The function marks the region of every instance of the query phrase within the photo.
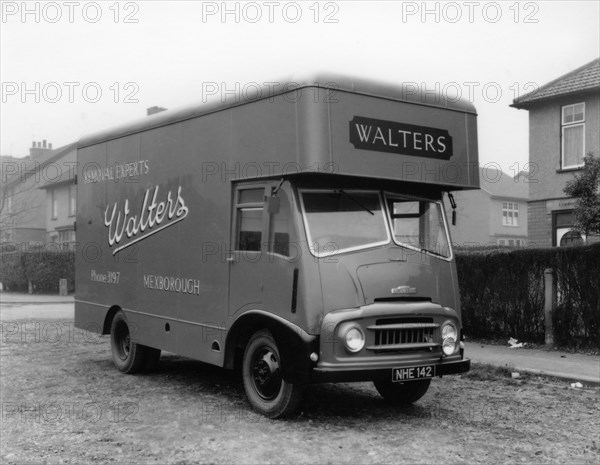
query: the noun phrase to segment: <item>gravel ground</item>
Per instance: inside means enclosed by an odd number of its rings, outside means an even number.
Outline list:
[[[403,463],[600,463],[600,398],[598,390],[575,390],[562,381],[536,377],[511,378],[489,368],[476,367],[471,373],[434,380],[427,395],[412,407],[391,408],[383,402],[369,383],[309,386],[300,415],[288,420],[270,420],[253,412],[245,398],[239,375],[167,353],[156,372],[134,376],[120,374],[111,363],[109,339],[74,329],[71,320],[22,320],[2,323],[1,363],[1,422],[0,463],[161,463]]]

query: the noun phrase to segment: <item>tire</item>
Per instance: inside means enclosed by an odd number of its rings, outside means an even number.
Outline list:
[[[382,381],[374,381],[374,386],[385,401],[393,405],[409,405],[421,399],[426,393],[430,385],[431,379],[427,379],[425,380],[418,380],[401,383],[396,383],[388,380]]]
[[[131,341],[130,326],[123,311],[119,311],[115,315],[112,321],[111,328],[111,349],[113,361],[117,368],[123,373],[132,374],[140,372],[145,370],[148,363],[157,362],[156,354],[152,351],[158,350]],[[149,356],[149,352],[154,355],[154,359]],[[160,356],[160,350],[157,355]]]
[[[281,378],[281,359],[276,342],[269,330],[259,330],[251,337],[244,352],[242,369],[245,392],[252,407],[258,412],[270,418],[279,418],[291,415],[297,410],[302,396],[303,386],[286,382]]]

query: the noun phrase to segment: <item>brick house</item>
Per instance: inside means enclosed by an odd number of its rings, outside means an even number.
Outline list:
[[[520,172],[515,178],[500,170],[490,167],[480,167],[480,190],[471,190],[453,192],[456,204],[456,224],[449,226],[452,242],[455,247],[492,246],[504,246],[517,247],[526,245],[528,236],[527,228],[528,218],[527,206],[528,196],[528,178]],[[446,202],[446,215],[451,219],[452,211],[450,205]]]
[[[24,158],[2,157],[2,188],[0,194],[0,243],[21,249],[29,249],[42,246],[50,242],[72,245],[75,241],[74,229],[75,223],[75,184],[76,144],[74,143],[52,150],[52,145],[44,142],[33,142],[29,157]]]
[[[528,215],[528,232],[530,244],[542,247],[573,245],[582,244],[586,238],[582,238],[580,234],[572,230],[574,221],[573,209],[575,200],[566,196],[563,191],[566,182],[582,169],[584,155],[591,152],[600,157],[600,57],[542,86],[535,91],[513,100],[512,108],[529,110],[529,150],[530,172]],[[590,243],[598,238],[587,238]]]
[[[0,241],[4,248],[6,244],[25,249],[42,245],[45,241],[45,194],[38,189],[53,153],[52,146],[45,141],[41,142],[33,142],[29,156],[21,158],[2,156],[0,170],[1,175],[0,190]]]
[[[76,210],[76,169],[77,157],[76,153],[77,143],[71,143],[56,150],[51,160],[53,165],[52,175],[45,176],[45,182],[38,187],[45,191],[45,232],[45,242],[50,243],[56,243],[70,247],[74,247],[76,240],[75,230]]]

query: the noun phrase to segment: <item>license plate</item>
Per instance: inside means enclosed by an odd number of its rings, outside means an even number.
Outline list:
[[[419,367],[397,368],[392,369],[392,382],[402,382],[411,380],[426,379],[433,378],[435,375],[435,366],[417,366]]]

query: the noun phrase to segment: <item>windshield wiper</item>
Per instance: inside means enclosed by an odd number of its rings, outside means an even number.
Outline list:
[[[343,190],[341,189],[340,188],[339,192],[345,195],[350,199],[356,204],[366,211],[372,215],[374,215],[374,213],[369,209],[349,194]]]

